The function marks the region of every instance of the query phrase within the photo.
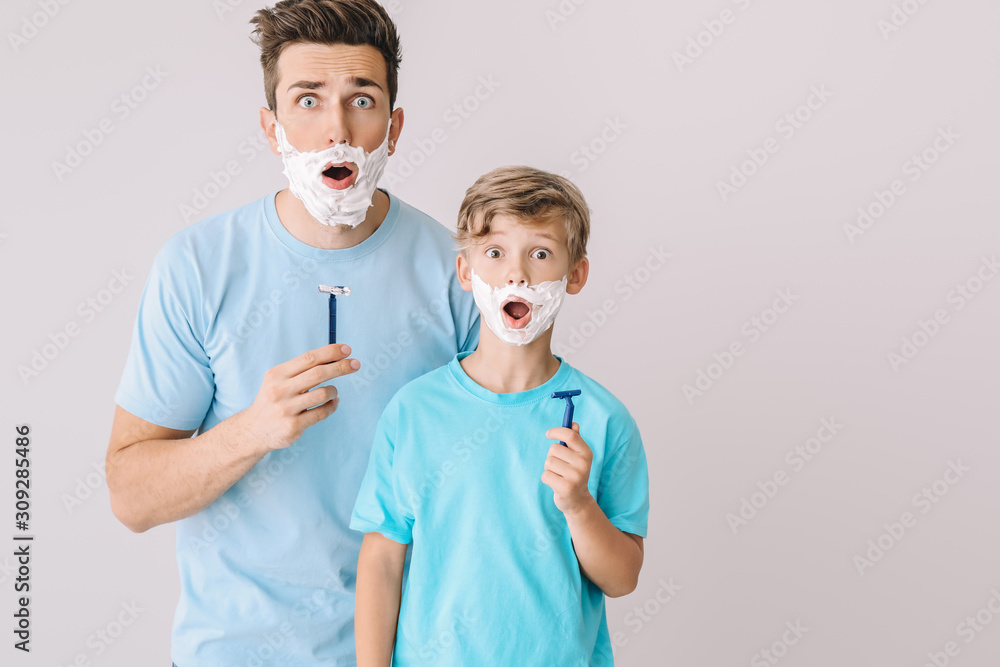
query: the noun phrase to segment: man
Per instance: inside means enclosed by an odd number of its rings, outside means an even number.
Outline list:
[[[406,382],[477,346],[479,321],[473,301],[456,282],[451,238],[442,226],[375,185],[403,127],[403,109],[394,108],[400,45],[392,22],[375,0],[287,0],[254,15],[255,41],[260,45],[268,107],[260,109],[260,121],[275,154],[281,154],[290,188],[198,223],[173,235],[157,256],[142,296],[128,360],[115,399],[117,406],[106,460],[113,512],[126,526],[138,532],[176,521],[181,593],[173,628],[172,657],[176,665],[354,665],[353,618],[356,563],[362,535],[348,529],[349,517],[367,463],[377,418],[390,397]],[[349,286],[351,295],[337,298],[337,344],[328,344],[328,300],[318,285]]]

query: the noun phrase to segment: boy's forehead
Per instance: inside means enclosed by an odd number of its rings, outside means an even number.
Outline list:
[[[530,239],[544,238],[556,243],[566,243],[566,225],[562,217],[557,215],[521,218],[502,213],[494,216],[490,224],[490,234],[485,238],[506,239],[526,238]]]
[[[387,87],[387,73],[385,60],[380,51],[371,45],[323,44],[308,42],[298,42],[286,46],[279,56],[277,67],[279,76],[277,94],[281,96],[287,93],[290,87],[303,82],[325,82],[331,79],[357,79],[372,81],[385,92]]]

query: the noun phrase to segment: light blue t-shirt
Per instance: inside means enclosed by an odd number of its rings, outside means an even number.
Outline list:
[[[593,453],[589,490],[614,527],[645,538],[648,518],[648,472],[640,434],[627,409],[609,391],[562,360],[557,373],[541,386],[519,393],[493,393],[471,380],[459,363],[469,353],[460,353],[447,365],[408,383],[393,397],[380,418],[370,461],[351,520],[351,527],[362,532],[378,532],[395,541],[412,545],[406,583],[403,591],[393,661],[394,666],[431,665],[441,667],[540,665],[565,667],[613,665],[603,592],[582,575],[565,517],[555,505],[552,490],[540,480],[552,440],[545,439],[546,430],[562,424],[565,400],[550,398],[553,391],[580,389],[574,418]]]
[[[353,623],[356,565],[362,537],[347,525],[367,463],[378,417],[393,394],[406,382],[448,362],[459,351],[474,348],[478,340],[478,313],[470,294],[461,290],[455,276],[455,251],[447,229],[390,194],[389,213],[374,234],[354,248],[322,250],[298,241],[280,223],[272,195],[194,224],[170,238],[156,258],[142,296],[127,363],[114,401],[142,419],[170,428],[207,430],[252,404],[268,369],[328,342],[328,296],[317,291],[318,284],[350,286],[351,295],[338,297],[337,340],[350,345],[363,367],[356,373],[331,381],[339,389],[340,404],[333,416],[309,428],[291,447],[271,452],[208,509],[176,523],[181,592],[174,623],[171,658],[181,667],[355,665]]]

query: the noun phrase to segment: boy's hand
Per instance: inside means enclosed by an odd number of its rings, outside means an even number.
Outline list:
[[[593,499],[587,486],[590,474],[592,461],[592,451],[579,434],[579,423],[573,422],[572,429],[557,427],[547,430],[545,437],[566,442],[566,447],[557,442],[551,446],[544,465],[545,471],[541,477],[541,481],[553,489],[556,507],[565,514],[573,513],[587,506]]]

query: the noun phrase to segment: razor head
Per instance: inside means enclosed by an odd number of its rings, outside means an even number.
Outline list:
[[[317,290],[321,293],[336,295],[350,295],[351,289],[346,286],[337,286],[319,285]]]
[[[551,398],[567,398],[580,395],[582,390],[570,390],[568,391],[557,391],[552,393]]]

